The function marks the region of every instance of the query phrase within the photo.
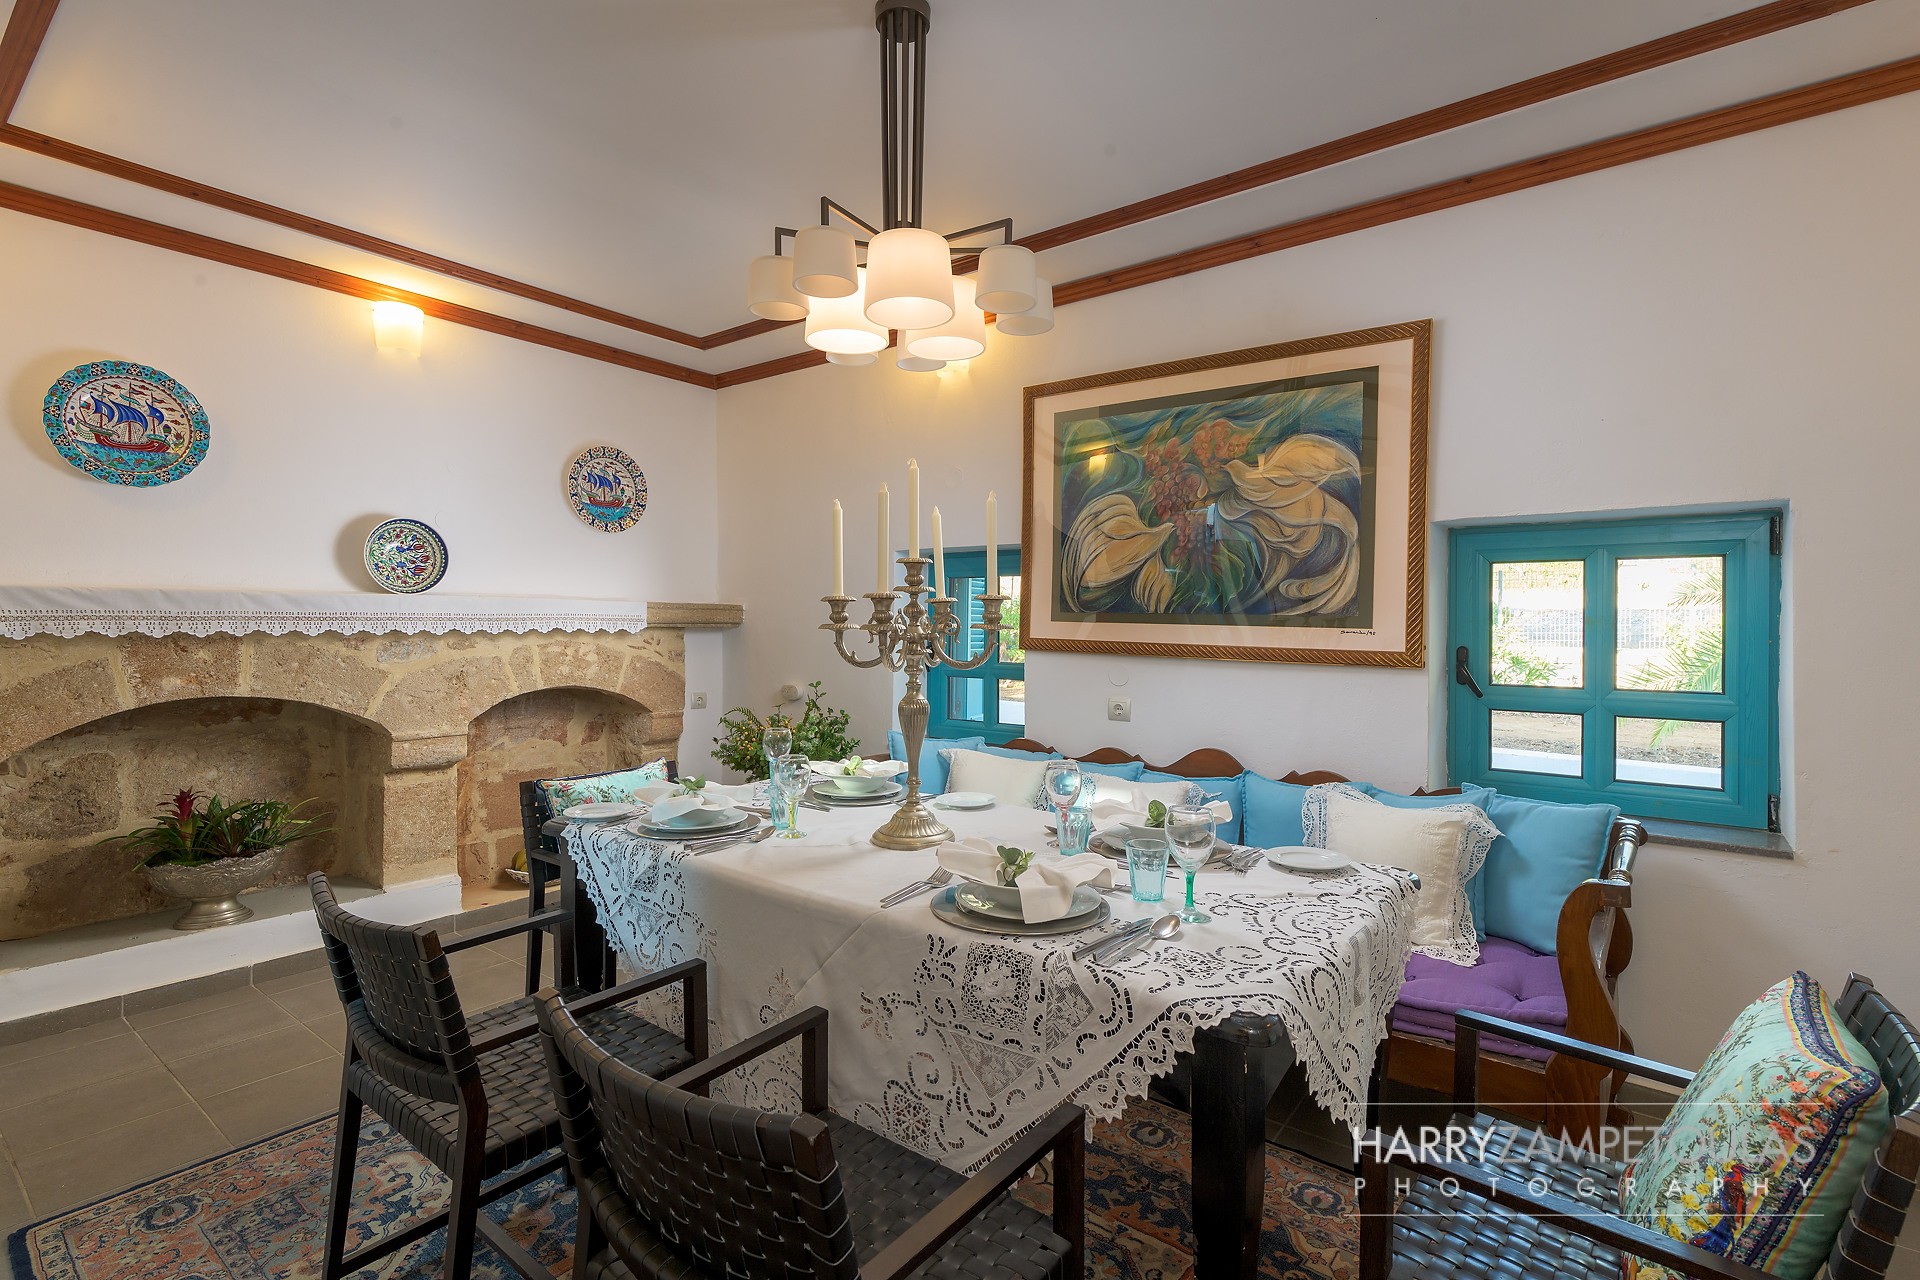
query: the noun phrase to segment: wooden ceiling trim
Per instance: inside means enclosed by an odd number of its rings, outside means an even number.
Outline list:
[[[1773,33],[1871,2],[1867,0],[1777,0],[1771,3],[1465,99],[1259,164],[1021,238],[1018,242],[1038,252],[1065,245],[1421,139]]]
[[[1920,90],[1920,57],[1913,57],[1709,112],[1290,223],[1055,286],[1055,306],[1069,305],[1307,244],[1782,125]],[[716,384],[722,389],[825,363],[819,353],[812,351],[720,373]]]
[[[57,6],[59,0],[15,0],[4,34],[0,36],[0,121],[6,120],[17,102]]]
[[[1773,95],[1422,188],[1070,282],[1055,288],[1055,306],[1083,301],[1305,244],[1789,123],[1920,89],[1920,56]]]
[[[709,389],[717,387],[715,375],[546,328],[211,237],[9,183],[0,183],[0,207],[358,298],[407,302],[437,319]]]

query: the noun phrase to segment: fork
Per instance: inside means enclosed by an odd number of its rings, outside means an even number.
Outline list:
[[[954,873],[944,867],[937,867],[928,877],[903,887],[884,897],[880,904],[883,909],[902,903],[924,892],[945,886],[953,879]]]

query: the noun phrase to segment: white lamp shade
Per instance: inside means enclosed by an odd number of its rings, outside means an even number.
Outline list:
[[[424,316],[420,308],[399,301],[376,301],[371,304],[376,348],[379,352],[417,358],[421,354]]]
[[[953,277],[947,242],[937,233],[923,228],[899,227],[880,232],[869,242],[867,262],[868,277],[866,314],[874,323],[890,329],[931,329],[950,320],[954,314]]]
[[[946,362],[942,360],[923,357],[912,354],[908,348],[908,342],[915,334],[909,332],[902,335],[901,343],[897,350],[895,363],[899,369],[912,372],[935,372],[944,367]]]
[[[1016,245],[998,245],[987,248],[981,253],[976,277],[977,303],[982,310],[998,313],[1017,313],[1027,311],[1036,301],[1037,278],[1035,256],[1029,249]]]
[[[825,359],[832,364],[846,366],[860,366],[874,364],[878,359],[877,353],[869,352],[865,353],[847,354],[828,352]]]
[[[868,319],[864,312],[864,287],[869,277],[865,268],[857,272],[855,290],[847,296],[835,298],[816,298],[811,302],[805,323],[805,343],[831,355],[856,355],[876,353],[886,347],[889,337],[887,328]]]
[[[793,288],[802,294],[815,298],[840,298],[852,295],[856,289],[856,248],[853,234],[841,228],[817,224],[800,230],[795,237]]]
[[[1000,312],[996,317],[996,327],[1000,332],[1017,336],[1033,336],[1049,332],[1054,326],[1052,285],[1045,278],[1037,278],[1036,283],[1036,299],[1032,307],[1023,312],[1013,313]]]
[[[985,351],[985,324],[983,312],[975,303],[976,283],[972,277],[957,277],[953,282],[955,313],[946,323],[913,334],[906,343],[909,353],[915,356],[945,362],[971,359]]]
[[[766,254],[752,261],[749,276],[749,311],[759,318],[776,321],[791,321],[804,319],[807,313],[807,299],[793,288],[794,262],[792,258]]]

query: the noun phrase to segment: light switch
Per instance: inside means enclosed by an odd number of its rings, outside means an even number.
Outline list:
[[[1110,697],[1107,701],[1107,718],[1111,721],[1131,721],[1131,702],[1130,698]]]

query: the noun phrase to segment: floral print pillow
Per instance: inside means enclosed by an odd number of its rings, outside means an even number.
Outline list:
[[[559,815],[574,805],[591,802],[630,802],[640,787],[668,780],[668,762],[664,757],[637,768],[576,778],[543,780],[540,784],[545,791],[553,814]]]

